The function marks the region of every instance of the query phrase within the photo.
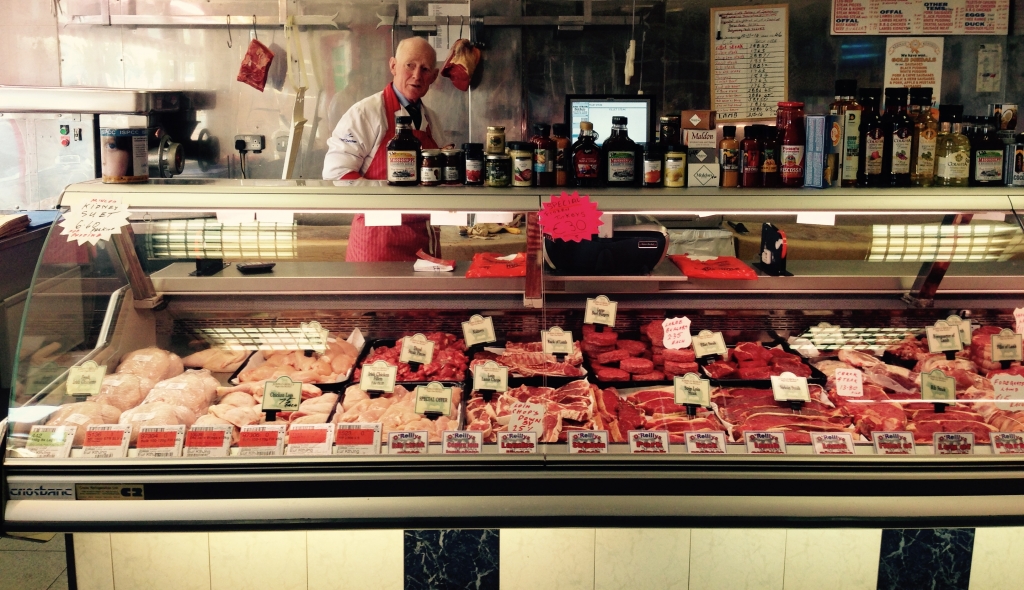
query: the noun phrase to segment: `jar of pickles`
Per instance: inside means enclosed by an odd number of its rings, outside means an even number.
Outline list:
[[[510,186],[512,175],[512,160],[510,156],[503,153],[501,154],[488,154],[486,157],[484,181],[484,185],[488,187],[506,187]]]

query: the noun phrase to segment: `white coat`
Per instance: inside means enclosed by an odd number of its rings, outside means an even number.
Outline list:
[[[409,115],[403,106],[399,112],[391,113],[386,112],[382,90],[358,102],[348,109],[339,121],[327,143],[329,148],[324,161],[323,180],[337,180],[351,172],[356,172],[361,178],[368,169],[388,130],[388,119],[400,115]],[[419,129],[424,131],[428,130],[438,146],[444,146],[437,116],[424,104],[421,109],[422,116]]]

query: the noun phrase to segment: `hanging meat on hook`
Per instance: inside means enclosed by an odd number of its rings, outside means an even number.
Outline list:
[[[481,59],[481,50],[468,39],[458,39],[453,45],[450,53],[441,71],[441,75],[450,79],[455,87],[462,91],[467,91],[474,74],[475,70]]]

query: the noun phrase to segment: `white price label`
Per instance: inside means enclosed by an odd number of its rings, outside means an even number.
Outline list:
[[[991,380],[994,391],[994,396],[996,400],[995,407],[1001,410],[1017,412],[1024,410],[1024,376],[1002,373],[994,376]]]
[[[721,332],[714,332],[706,330],[702,330],[697,335],[692,338],[692,344],[696,357],[700,358],[713,355],[725,355],[728,351],[724,338]]]
[[[77,241],[79,246],[88,243],[95,245],[101,240],[109,240],[114,233],[121,233],[121,228],[128,224],[129,211],[127,206],[119,198],[107,195],[102,197],[94,197],[74,206],[64,214],[61,224],[62,229],[61,234],[67,236],[67,242]]]
[[[607,453],[609,439],[607,430],[594,430],[592,431],[580,430],[578,431],[569,431],[568,436],[568,450],[569,454],[600,454]]]
[[[497,338],[495,332],[492,318],[479,315],[474,315],[467,321],[462,323],[465,345],[469,347],[480,344],[491,343],[496,342]]]
[[[230,425],[212,425],[208,426],[193,426],[187,431],[185,439],[185,457],[224,457],[228,455],[234,427]]]
[[[238,443],[240,456],[278,456],[283,455],[286,428],[286,424],[261,424],[242,426]]]
[[[935,454],[944,455],[965,455],[974,453],[974,433],[969,433],[934,432],[933,437],[933,446]]]
[[[999,334],[993,334],[991,337],[991,356],[993,362],[1010,361],[1022,361],[1022,335],[1014,332],[1008,329],[1002,329]]]
[[[482,432],[478,431],[444,431],[442,434],[442,454],[477,454],[481,453],[483,443]]]
[[[600,295],[595,298],[587,298],[584,320],[584,324],[602,324],[610,327],[614,327],[617,313],[617,303],[602,295]]]
[[[825,432],[812,432],[811,437],[814,453],[821,455],[851,455],[855,453],[855,449],[851,433]]]
[[[399,361],[405,363],[413,362],[423,364],[429,364],[433,358],[435,343],[427,339],[425,335],[418,333],[410,337],[407,336],[401,339],[401,350]]]
[[[499,364],[492,360],[488,360],[472,367],[473,379],[473,390],[478,391],[488,390],[486,391],[505,392],[508,388],[508,368]]]
[[[677,376],[673,378],[674,390],[674,399],[676,404],[685,405],[693,405],[707,407],[710,405],[710,381],[702,378],[698,375],[694,373],[688,373],[683,376]]]
[[[371,364],[363,364],[360,375],[360,388],[365,392],[381,392],[392,393],[395,388],[395,384],[397,376],[397,367],[382,360],[378,360]]]
[[[849,369],[841,368],[835,370],[833,378],[836,387],[836,391],[839,396],[846,397],[863,397],[863,373],[857,369]]]
[[[173,458],[181,456],[185,438],[186,427],[182,425],[171,425],[167,426],[142,426],[139,430],[139,435],[136,441],[136,446],[138,453],[138,457],[147,458]]]
[[[538,436],[538,432],[528,431],[523,432],[498,432],[497,435],[498,450],[499,454],[531,454],[537,452]]]
[[[338,455],[362,455],[379,454],[381,445],[382,423],[342,423],[336,425],[334,453]]]
[[[929,349],[930,353],[955,352],[959,352],[963,347],[959,328],[955,325],[950,325],[946,320],[938,320],[934,326],[927,327],[926,330]]]
[[[746,448],[748,454],[785,454],[787,450],[784,432],[764,431],[746,431],[743,436]]]
[[[780,402],[797,401],[810,402],[810,397],[808,385],[806,378],[797,376],[789,372],[785,372],[778,376],[771,376],[771,381],[774,399]]]
[[[691,321],[686,317],[680,318],[671,318],[665,319],[662,323],[664,334],[663,340],[665,348],[677,350],[689,347],[692,340],[690,332]]]
[[[90,458],[121,458],[126,456],[131,435],[132,425],[101,424],[103,425],[88,425],[85,439],[83,443],[83,457]]]
[[[564,354],[569,355],[574,352],[572,336],[571,332],[566,332],[557,326],[541,332],[543,352],[547,354]]]
[[[914,438],[912,432],[900,431],[888,432],[872,431],[872,440],[875,451],[877,455],[912,455],[916,453]]]
[[[686,432],[685,437],[687,452],[691,454],[726,454],[726,432]]]
[[[32,425],[25,449],[34,457],[45,458],[68,458],[78,426],[52,426]]]
[[[664,454],[669,452],[670,444],[668,431],[632,430],[627,433],[630,452],[636,454]]]
[[[69,368],[69,374],[66,386],[67,394],[72,396],[79,395],[97,395],[100,393],[103,379],[106,373],[107,365],[99,365],[94,361],[89,360],[79,366],[74,366]]]
[[[426,431],[401,431],[388,433],[388,444],[389,454],[406,455],[422,455],[428,453],[429,445],[429,433]]]

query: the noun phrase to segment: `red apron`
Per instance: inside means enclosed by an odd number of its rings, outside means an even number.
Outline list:
[[[346,254],[346,261],[355,262],[388,261],[415,261],[420,249],[440,255],[439,241],[429,225],[430,215],[402,215],[402,226],[366,227],[363,213],[354,216]],[[387,145],[395,135],[395,113],[401,111],[402,107],[392,87],[389,83],[383,93],[388,129],[363,178],[374,180],[385,180],[387,176]],[[423,149],[434,149],[438,147],[432,138],[429,124],[425,131],[413,130],[413,135],[421,142]],[[353,172],[345,175],[343,179],[359,178],[358,173]]]

